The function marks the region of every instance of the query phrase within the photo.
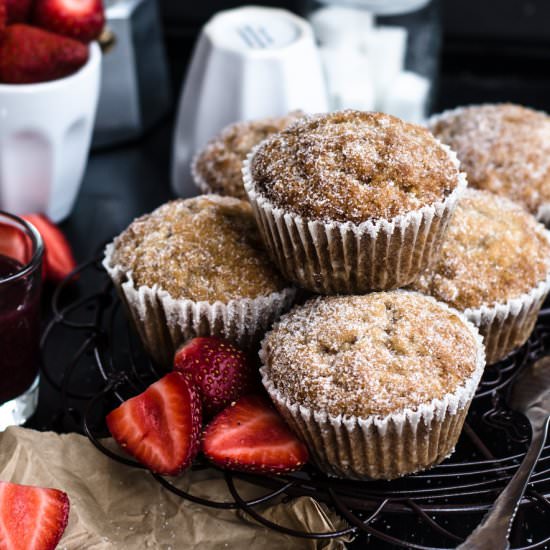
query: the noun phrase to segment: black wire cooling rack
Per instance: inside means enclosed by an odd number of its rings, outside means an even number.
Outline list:
[[[224,472],[229,498],[222,502],[209,501],[182,490],[171,479],[155,474],[150,474],[168,490],[182,498],[204,506],[243,511],[267,527],[292,536],[313,539],[326,539],[346,535],[356,536],[350,546],[363,547],[367,541],[376,549],[395,548],[431,549],[454,548],[473,530],[517,468],[525,452],[529,437],[529,427],[522,417],[507,410],[503,402],[506,390],[522,368],[550,350],[550,308],[542,310],[533,335],[524,347],[500,363],[487,368],[477,393],[455,453],[442,464],[428,471],[393,481],[356,482],[325,477],[312,466],[293,474],[278,476],[263,476]],[[129,467],[143,468],[140,464],[103,446],[100,440],[105,434],[104,415],[124,400],[142,391],[163,373],[145,355],[98,260],[80,266],[75,275],[57,288],[52,299],[53,316],[43,332],[42,343],[44,362],[43,375],[60,394],[60,411],[51,424],[59,431],[83,431],[100,451]],[[547,443],[521,504],[511,536],[513,549],[550,548],[550,444]],[[328,505],[346,521],[347,527],[338,531],[317,533],[297,531],[271,522],[262,516],[262,507],[281,497],[310,496]],[[263,497],[246,501],[239,492],[240,479],[265,489]],[[192,467],[198,469],[214,467],[199,458]]]

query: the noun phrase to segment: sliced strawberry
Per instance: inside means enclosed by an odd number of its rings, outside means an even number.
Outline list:
[[[30,260],[30,243],[25,235],[18,229],[8,224],[0,223],[0,254],[16,260],[25,266]]]
[[[88,58],[88,46],[78,41],[23,24],[15,24],[7,27],[0,39],[0,82],[14,84],[38,83],[63,78],[75,72],[85,64]]]
[[[54,282],[58,282],[62,280],[75,269],[76,263],[70,246],[66,238],[59,228],[45,216],[41,214],[29,214],[22,217],[33,225],[38,230],[41,235],[45,245],[45,255],[44,259],[45,273],[46,278]]]
[[[190,381],[181,373],[172,372],[150,386],[145,392],[125,402],[106,417],[108,428],[113,437],[126,451],[151,470],[158,473],[168,475],[176,475],[191,464],[200,447],[201,411],[200,399],[196,390]]]
[[[55,549],[64,532],[68,522],[70,504],[67,494],[56,489],[19,485],[14,483],[0,482],[0,550],[51,550]]]
[[[32,3],[32,0],[5,0],[7,5],[7,23],[10,24],[16,23],[25,22],[29,20]]]
[[[98,38],[102,31],[105,23],[105,17],[102,0],[36,0],[33,20],[36,25],[48,30],[85,42],[89,42]]]
[[[213,419],[203,432],[202,449],[207,458],[222,468],[250,472],[279,474],[300,469],[308,459],[308,452],[306,447],[291,431],[282,418],[266,398],[255,395],[249,395],[232,404]]]
[[[216,414],[240,397],[252,391],[254,384],[256,373],[244,352],[229,342],[217,337],[199,337],[191,340],[177,351],[174,360],[174,369],[178,371],[188,373],[200,392],[205,416],[210,417]]]

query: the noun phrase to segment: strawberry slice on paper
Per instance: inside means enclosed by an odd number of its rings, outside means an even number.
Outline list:
[[[36,0],[35,2],[33,22],[38,26],[83,42],[89,42],[98,38],[103,29],[105,22],[105,17],[102,0]]]
[[[293,433],[267,399],[257,395],[249,395],[232,404],[213,419],[203,432],[202,448],[204,455],[212,462],[223,468],[248,472],[279,474],[299,470],[308,461],[308,452],[306,447]]]
[[[189,466],[198,452],[200,444],[201,414],[201,406],[198,393],[190,381],[182,373],[172,372],[162,378],[139,395],[126,401],[106,417],[107,426],[114,439],[130,454],[153,472],[166,475],[176,475]]]
[[[70,504],[67,494],[59,490],[22,485],[6,482],[0,482],[0,550],[54,550],[63,535],[68,522]]]
[[[217,337],[198,337],[191,340],[177,351],[174,360],[174,369],[184,373],[188,373],[200,392],[205,416],[211,417],[227,407],[230,403],[252,391],[257,373],[253,368],[245,353],[230,342]]]
[[[76,263],[70,246],[66,238],[60,229],[44,215],[40,214],[30,214],[21,216],[33,225],[41,235],[45,246],[44,267],[45,277],[54,282],[59,282],[71,273],[76,267]]]

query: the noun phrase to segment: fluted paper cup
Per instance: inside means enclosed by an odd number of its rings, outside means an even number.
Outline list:
[[[540,310],[550,290],[550,273],[548,273],[547,278],[529,292],[503,303],[498,303],[494,305],[466,309],[464,313],[468,320],[478,327],[480,332],[484,339],[487,364],[493,364],[503,359],[514,350],[520,347],[527,341],[533,330]]]
[[[450,220],[467,184],[464,173],[459,174],[457,187],[442,200],[388,220],[383,219],[371,220],[358,224],[350,222],[325,222],[317,220],[307,220],[296,214],[287,212],[273,204],[257,190],[251,171],[251,161],[261,144],[252,150],[243,166],[244,185],[250,201],[265,244],[273,261],[287,279],[308,290],[322,294],[355,293],[359,294],[374,290],[387,290],[402,287],[413,282],[437,257]],[[458,168],[456,156],[448,147],[443,146]]]
[[[129,316],[135,327],[148,354],[160,365],[171,366],[176,349],[187,340],[199,336],[219,336],[225,338],[246,349],[255,345],[281,314],[290,308],[294,301],[296,289],[291,287],[263,296],[231,300],[226,303],[218,301],[213,303],[174,298],[167,292],[156,286],[151,287],[145,286],[136,287],[131,273],[112,263],[113,243],[106,247],[103,265],[112,280]]]
[[[334,416],[323,411],[319,411],[292,401],[278,390],[270,378],[269,367],[264,349],[259,353],[264,366],[260,369],[263,384],[276,407],[291,428],[306,444],[317,467],[326,474],[349,479],[392,479],[429,468],[441,462],[453,453],[485,365],[484,347],[477,328],[461,314],[453,310],[455,314],[459,315],[478,342],[475,371],[453,392],[413,409],[406,409],[383,417],[377,416],[360,417],[349,415]]]

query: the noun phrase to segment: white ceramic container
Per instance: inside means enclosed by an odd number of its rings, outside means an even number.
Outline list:
[[[182,197],[197,193],[191,181],[190,162],[196,151],[204,146],[220,129],[232,122],[286,114],[290,111],[298,109],[311,113],[328,111],[326,86],[319,54],[310,24],[305,20],[285,10],[250,6],[219,12],[203,28],[195,48],[182,93],[174,139],[172,182],[174,191]]]
[[[17,85],[11,84],[0,84],[0,209],[16,214],[39,212],[44,213],[57,223],[68,216],[76,199],[87,161],[99,94],[101,57],[101,52],[97,43],[91,43],[88,62],[74,74],[57,80],[42,83]]]

